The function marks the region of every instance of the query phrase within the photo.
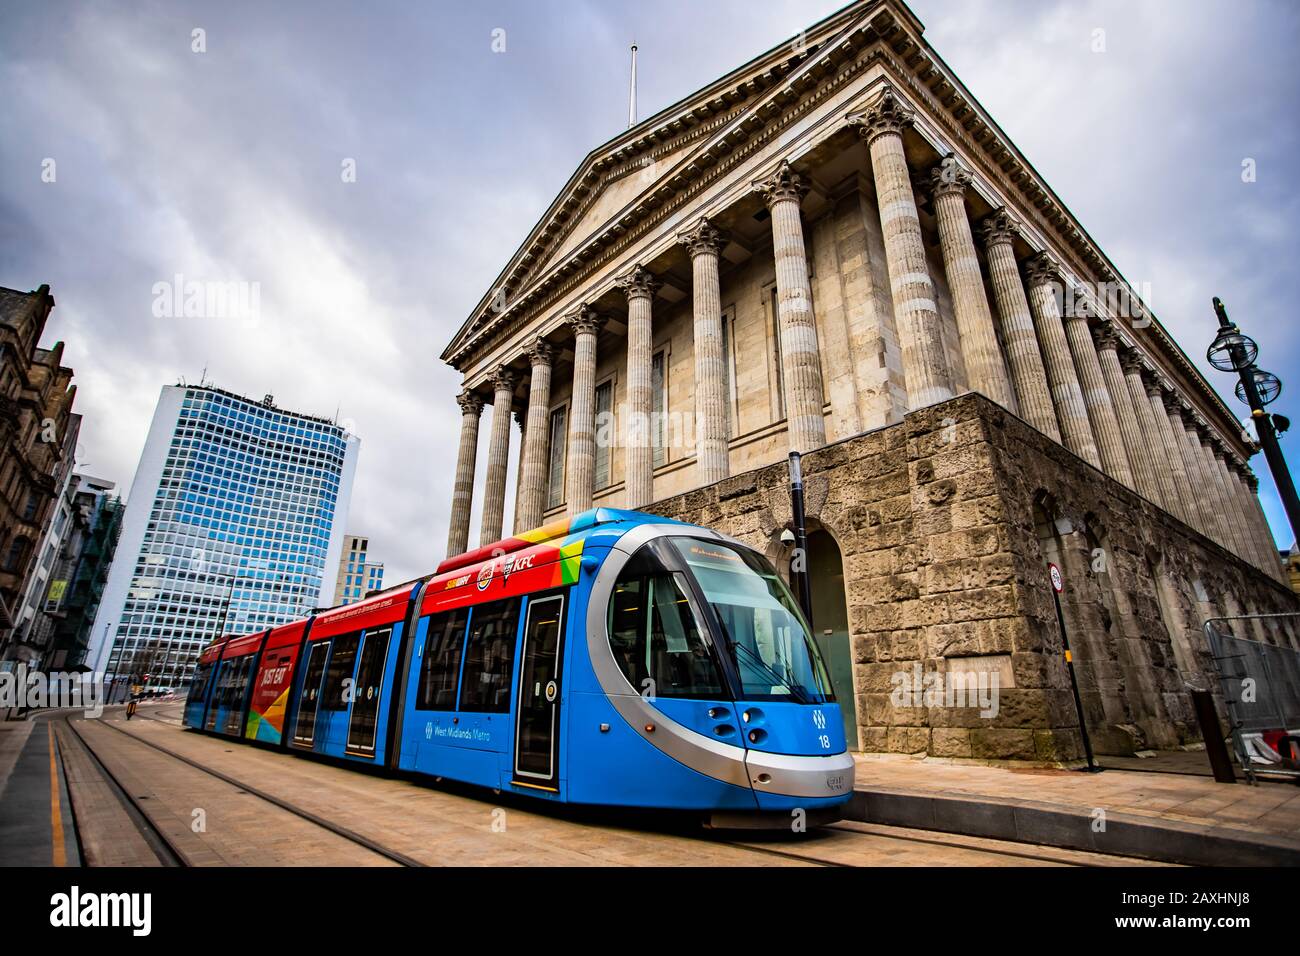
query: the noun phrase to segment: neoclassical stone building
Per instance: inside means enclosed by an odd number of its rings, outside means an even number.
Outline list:
[[[503,537],[508,481],[516,480],[515,530],[600,505],[645,509],[716,527],[782,558],[780,533],[790,519],[784,458],[791,449],[806,454],[816,629],[827,652],[852,739],[864,750],[1047,762],[1076,760],[1081,742],[1045,566],[1051,560],[1066,571],[1065,613],[1090,732],[1102,753],[1175,746],[1197,738],[1187,685],[1215,687],[1199,625],[1206,616],[1296,609],[1257,498],[1242,429],[1227,407],[1059,199],[923,39],[921,22],[898,0],[860,0],[590,153],[448,345],[441,358],[463,373],[462,428],[447,553]],[[900,700],[894,691],[916,671],[998,675],[999,713]],[[469,539],[480,418],[492,406],[480,529]],[[510,462],[511,412],[522,433],[520,461]],[[1259,637],[1294,643],[1294,635],[1253,625]]]

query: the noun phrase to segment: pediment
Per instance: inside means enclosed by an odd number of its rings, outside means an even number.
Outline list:
[[[654,202],[657,194],[670,195],[681,187],[683,167],[689,168],[696,154],[704,164],[713,163],[719,146],[723,148],[741,125],[750,130],[767,125],[773,106],[772,95],[797,79],[801,87],[788,93],[797,97],[816,74],[807,67],[834,51],[835,43],[850,27],[880,18],[892,33],[898,9],[882,0],[859,0],[676,104],[651,117],[593,151],[584,160],[445,350],[442,359],[450,361],[503,307],[507,309],[556,269],[563,268],[593,237],[619,228],[623,212]]]

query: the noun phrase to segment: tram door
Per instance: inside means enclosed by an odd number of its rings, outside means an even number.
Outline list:
[[[213,681],[213,688],[211,693],[204,725],[205,730],[212,731],[216,729],[217,712],[222,703],[226,685],[229,680],[229,663],[219,660],[215,665],[215,673]]]
[[[364,634],[354,686],[354,694],[345,753],[373,758],[375,752],[377,721],[384,673],[391,635],[391,627],[378,631]]]
[[[329,641],[320,641],[310,645],[308,661],[304,676],[293,736],[293,744],[300,746],[309,747],[313,745],[317,711],[330,643]]]
[[[564,596],[561,594],[529,601],[520,676],[518,717],[516,731],[515,778],[519,782],[551,789],[556,789],[560,698],[560,678]]]

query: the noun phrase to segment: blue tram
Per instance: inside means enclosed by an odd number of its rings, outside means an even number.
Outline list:
[[[183,717],[187,727],[310,753],[566,802],[701,811],[717,825],[788,824],[793,810],[802,808],[811,824],[838,819],[852,794],[854,770],[826,667],[787,587],[761,553],[711,530],[636,512],[598,508],[444,561],[433,576],[266,632],[219,639],[202,652]]]

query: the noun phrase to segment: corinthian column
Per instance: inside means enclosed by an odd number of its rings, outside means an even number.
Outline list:
[[[1184,463],[1173,433],[1171,420],[1165,405],[1164,394],[1173,390],[1165,384],[1153,370],[1144,368],[1144,383],[1154,426],[1164,453],[1164,459],[1173,490],[1171,497],[1166,503],[1166,510],[1189,525],[1195,525],[1195,513],[1191,504],[1193,494]]]
[[[1257,476],[1247,467],[1244,479],[1249,493],[1248,506],[1254,515],[1259,531],[1261,551],[1265,561],[1263,569],[1278,580],[1286,584],[1286,577],[1274,536],[1265,516],[1258,495],[1259,482]]]
[[[691,257],[693,277],[693,327],[695,374],[695,395],[696,465],[699,485],[708,485],[727,477],[729,473],[729,440],[727,424],[726,357],[724,353],[718,254],[724,237],[707,219],[701,218],[694,227],[679,234],[678,239],[687,249]]]
[[[1212,499],[1204,493],[1207,476],[1201,455],[1200,443],[1196,441],[1196,412],[1182,399],[1165,395],[1165,411],[1169,413],[1169,423],[1174,427],[1174,440],[1183,454],[1183,463],[1187,472],[1187,483],[1192,486],[1193,497],[1187,503],[1192,518],[1192,525],[1207,537],[1217,538],[1216,515]]]
[[[1008,409],[1015,408],[1011,385],[1004,366],[983,281],[964,200],[972,176],[950,155],[931,171],[930,178],[946,275],[951,293],[963,358],[970,387]]]
[[[573,383],[570,410],[568,461],[566,476],[567,514],[571,517],[592,507],[594,487],[595,414],[594,405],[597,336],[606,319],[589,306],[584,305],[565,319],[575,334]]]
[[[888,86],[874,106],[863,114],[848,117],[849,124],[857,129],[867,144],[870,153],[907,390],[909,410],[951,398],[953,390],[942,342],[941,327],[932,280],[929,274],[916,204],[903,144],[903,131],[913,123],[914,117]]]
[[[480,537],[480,547],[499,541],[502,536],[505,494],[508,468],[510,427],[514,390],[517,380],[514,372],[502,365],[493,376],[494,398]]]
[[[1060,443],[1061,434],[1048,386],[1046,374],[1026,295],[1014,253],[1014,239],[1018,232],[1018,223],[1004,210],[999,210],[983,223],[981,230],[986,246],[991,282],[1002,324],[1002,331],[1021,417],[1039,431]]]
[[[1142,441],[1150,452],[1157,492],[1151,499],[1173,515],[1178,494],[1173,484],[1172,475],[1165,461],[1167,455],[1161,435],[1161,431],[1156,422],[1143,378],[1143,359],[1137,349],[1127,345],[1119,356],[1129,394],[1142,435]]]
[[[1200,466],[1197,487],[1204,503],[1203,508],[1210,522],[1205,533],[1226,548],[1232,548],[1228,517],[1221,491],[1215,479],[1217,465],[1213,448],[1213,434],[1206,422],[1196,416],[1193,420],[1194,425],[1189,442],[1199,455]]]
[[[1224,504],[1224,513],[1229,539],[1226,546],[1243,559],[1249,560],[1250,551],[1244,525],[1240,519],[1240,510],[1236,507],[1230,484],[1231,479],[1230,471],[1233,454],[1222,440],[1216,439],[1213,446],[1215,471],[1215,481]]]
[[[794,173],[784,161],[772,177],[753,184],[767,202],[772,225],[782,360],[782,374],[790,450],[806,452],[825,445],[824,392],[816,330],[808,279],[809,273],[800,214],[800,202],[808,187],[803,178]]]
[[[652,300],[659,284],[649,272],[638,265],[616,282],[624,291],[628,304],[627,355],[627,390],[628,412],[625,423],[625,506],[636,510],[653,500],[653,456],[651,418],[653,410],[652,375]]]
[[[1103,471],[1130,488],[1135,488],[1135,480],[1126,454],[1114,403],[1100,364],[1100,360],[1088,324],[1087,310],[1077,293],[1074,297],[1076,306],[1064,319],[1065,334],[1079,379],[1083,400],[1096,442]]]
[[[540,526],[545,508],[547,488],[547,467],[549,455],[549,420],[550,390],[555,348],[541,339],[537,339],[527,352],[531,367],[530,382],[520,468],[520,482],[517,530],[527,530]]]
[[[1118,333],[1109,319],[1101,319],[1094,328],[1093,333],[1100,367],[1113,404],[1122,441],[1134,480],[1132,487],[1148,499],[1157,503],[1161,501],[1159,485],[1153,460],[1137,416],[1118,355]]]
[[[1247,549],[1246,560],[1262,570],[1266,570],[1265,557],[1255,515],[1250,503],[1250,494],[1245,481],[1245,477],[1248,469],[1246,462],[1233,454],[1229,463],[1228,480],[1228,490],[1235,509],[1235,514],[1242,530],[1242,535]]]
[[[464,391],[456,398],[462,412],[461,431],[455,475],[448,535],[447,556],[451,557],[466,552],[468,544],[469,523],[472,501],[480,416],[484,403],[480,397],[468,391]]]
[[[1029,297],[1064,444],[1077,455],[1100,469],[1101,461],[1065,333],[1057,293],[1065,287],[1058,264],[1047,253],[1040,253],[1028,262]]]

